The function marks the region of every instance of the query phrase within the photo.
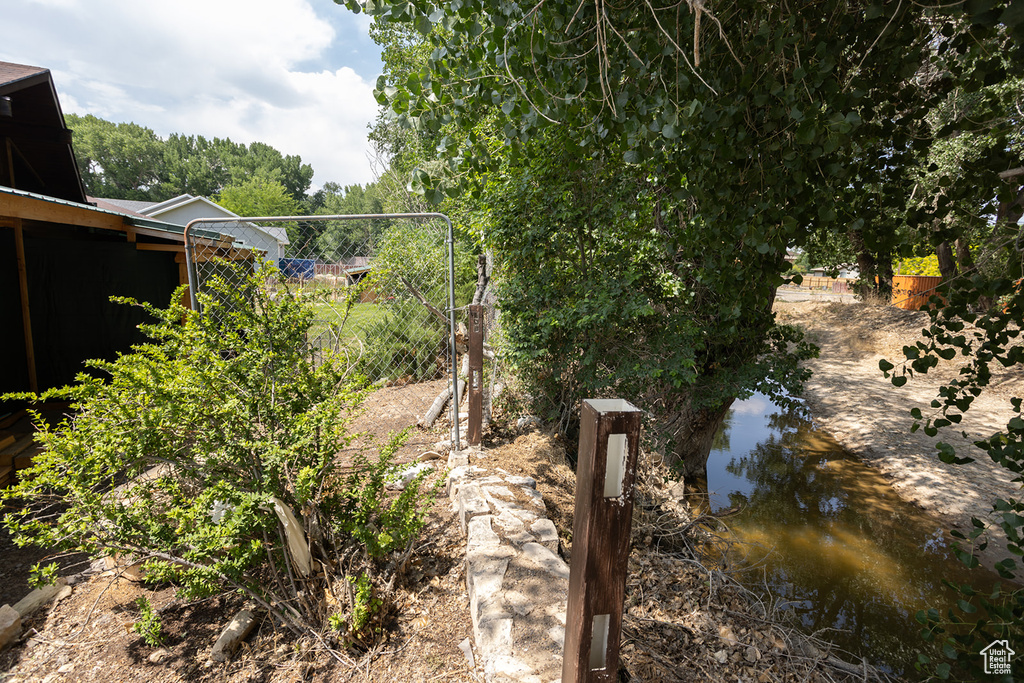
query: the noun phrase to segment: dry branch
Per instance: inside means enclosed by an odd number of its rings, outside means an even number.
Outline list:
[[[445,315],[428,301],[416,287],[403,276],[398,276],[410,293],[415,298],[432,314],[436,317],[447,326],[449,322]]]
[[[426,414],[419,422],[419,426],[425,429],[430,429],[440,415],[452,394],[452,387],[449,383],[439,394],[435,399]],[[465,379],[468,375],[468,356],[464,356],[462,365],[458,379],[458,400],[455,405],[457,407],[461,400],[465,387],[466,383]]]

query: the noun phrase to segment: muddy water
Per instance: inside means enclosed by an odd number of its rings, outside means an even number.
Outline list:
[[[953,592],[941,584],[942,578],[969,583],[980,589],[997,581],[993,573],[966,570],[953,556],[942,523],[898,497],[882,476],[852,456],[802,418],[779,409],[761,395],[736,404],[716,440],[709,462],[707,506],[716,511],[737,508],[741,511],[725,519],[738,538],[748,542],[743,559],[733,559],[743,583],[783,604],[809,632],[820,632],[823,638],[893,673],[914,679],[917,654],[925,648],[914,616],[918,610],[951,604]]]

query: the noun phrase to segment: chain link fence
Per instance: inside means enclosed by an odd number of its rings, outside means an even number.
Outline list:
[[[185,232],[190,291],[213,294],[209,284],[218,278],[238,287],[246,276],[264,265],[271,266],[263,283],[272,297],[289,293],[307,300],[315,311],[315,320],[306,337],[307,348],[316,360],[331,355],[341,358],[357,373],[366,378],[374,390],[367,403],[392,432],[419,423],[435,399],[449,387],[452,379],[452,355],[456,345],[456,325],[462,318],[451,313],[472,298],[476,274],[454,262],[455,250],[450,226],[441,214],[403,214],[366,217],[316,216],[279,218],[201,219],[191,222]],[[440,439],[436,436],[417,440],[426,443]],[[194,297],[192,307],[198,309],[201,303]]]

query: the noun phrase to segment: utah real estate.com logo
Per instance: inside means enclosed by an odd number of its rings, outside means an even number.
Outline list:
[[[984,661],[984,670],[985,674],[1007,675],[1011,674],[1011,660],[1015,653],[1010,647],[1007,640],[996,640],[981,651]]]

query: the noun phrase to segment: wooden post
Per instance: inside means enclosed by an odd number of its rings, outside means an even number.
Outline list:
[[[642,412],[624,399],[590,399],[583,402],[577,471],[577,484],[562,677],[562,683],[617,682],[621,626],[630,541],[632,507]]]
[[[14,218],[15,249],[20,289],[21,307],[28,378],[30,391],[38,392],[39,388],[37,379],[31,319],[29,307],[29,294],[27,278],[27,270],[24,246],[22,218]]]
[[[468,386],[468,401],[469,419],[467,441],[470,446],[479,446],[482,441],[483,383],[483,365],[484,307],[479,304],[469,305],[468,346],[469,369]]]

